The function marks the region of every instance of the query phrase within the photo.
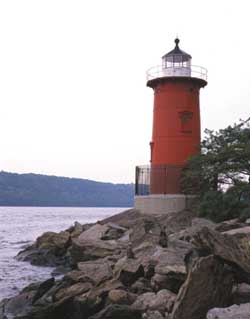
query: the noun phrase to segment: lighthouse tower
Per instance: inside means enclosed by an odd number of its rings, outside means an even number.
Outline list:
[[[200,144],[200,112],[199,93],[201,88],[207,85],[207,72],[205,68],[191,64],[192,56],[183,51],[179,47],[179,39],[175,38],[175,48],[171,51],[163,56],[161,65],[148,70],[147,75],[147,86],[153,89],[154,93],[154,102],[153,121],[152,140],[150,143],[150,166],[138,166],[136,169],[136,186],[135,207],[146,213],[166,213],[172,211],[177,211],[187,208],[189,197],[181,193],[180,181],[181,173],[186,164],[189,157],[197,152]]]

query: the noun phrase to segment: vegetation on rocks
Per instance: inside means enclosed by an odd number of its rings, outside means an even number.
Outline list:
[[[244,219],[250,218],[250,123],[250,119],[238,123],[215,132],[210,130],[205,131],[206,135],[201,144],[200,153],[191,157],[188,163],[188,168],[184,171],[182,182],[183,191],[188,194],[194,194],[198,195],[198,204],[197,211],[199,211],[201,217],[206,217],[217,222],[229,219],[240,217]]]

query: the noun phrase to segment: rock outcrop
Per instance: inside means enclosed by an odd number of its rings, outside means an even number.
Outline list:
[[[122,319],[206,319],[230,319],[230,312],[235,314],[234,318],[245,318],[250,300],[250,248],[249,225],[236,220],[215,224],[204,219],[198,218],[191,212],[187,211],[161,216],[144,216],[135,210],[130,210],[94,224],[82,225],[78,223],[63,232],[57,233],[49,232],[40,236],[32,246],[27,248],[18,255],[18,259],[28,261],[36,265],[63,267],[65,274],[58,280],[51,278],[43,282],[30,285],[14,297],[0,302],[0,319]]]
[[[208,312],[207,317],[207,319],[249,319],[250,317],[250,303],[246,303],[248,304],[234,305],[233,305],[227,308],[218,308],[212,309]]]

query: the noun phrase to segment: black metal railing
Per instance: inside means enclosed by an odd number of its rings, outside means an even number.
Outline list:
[[[180,183],[181,179],[181,175],[184,167],[183,165],[146,165],[142,166],[136,166],[135,189],[135,196],[144,196],[152,194],[181,194],[181,187]]]

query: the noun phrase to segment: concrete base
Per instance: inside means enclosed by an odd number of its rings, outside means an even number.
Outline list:
[[[135,204],[135,208],[142,212],[140,213],[153,215],[154,214],[167,214],[173,212],[179,212],[185,209],[190,209],[193,205],[194,200],[195,196],[179,194],[171,194],[166,195],[160,194],[152,194],[154,195],[140,196],[135,196],[134,200]]]

